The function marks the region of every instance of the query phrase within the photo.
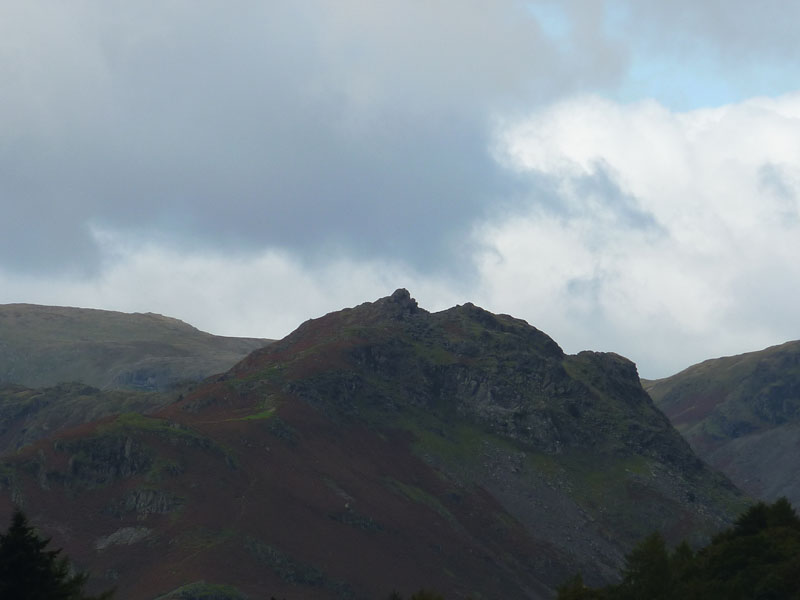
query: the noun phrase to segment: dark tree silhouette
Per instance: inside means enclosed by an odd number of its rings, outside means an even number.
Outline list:
[[[432,590],[420,589],[411,596],[409,600],[444,600],[444,597],[439,593]],[[403,600],[403,597],[396,591],[394,591],[389,595],[388,600]]]
[[[39,538],[25,516],[18,508],[13,515],[10,527],[6,533],[0,535],[0,598],[20,600],[108,600],[112,595],[111,590],[98,596],[87,596],[83,590],[89,576],[85,573],[70,574],[68,559],[60,555],[61,550],[46,550],[50,540]]]
[[[648,536],[628,555],[618,583],[595,589],[585,586],[578,575],[558,588],[558,600],[717,600],[800,600],[800,519],[787,499],[782,497],[770,506],[762,502],[752,506],[738,518],[732,527],[716,535],[709,545],[694,551],[684,542],[669,552],[661,535],[657,533]]]

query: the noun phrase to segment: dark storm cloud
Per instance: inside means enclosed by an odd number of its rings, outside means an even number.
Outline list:
[[[61,268],[67,265],[89,267],[98,257],[90,227],[170,237],[174,242],[244,249],[280,246],[308,256],[333,247],[402,258],[417,266],[448,257],[455,239],[515,184],[488,155],[492,111],[498,107],[513,109],[552,97],[593,76],[568,63],[577,61],[554,46],[523,6],[509,0],[487,8],[482,2],[444,2],[425,8],[361,2],[237,3],[235,8],[209,2],[136,3],[92,2],[68,6],[18,2],[5,5],[0,69],[7,75],[0,117],[5,132],[0,157],[2,203],[7,217],[0,223],[0,260],[5,268]]]

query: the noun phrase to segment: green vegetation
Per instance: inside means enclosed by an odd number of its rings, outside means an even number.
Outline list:
[[[444,600],[443,596],[437,592],[430,590],[421,589],[410,596],[409,600]],[[388,598],[388,600],[403,600],[403,598],[398,592],[393,592]]]
[[[352,508],[348,508],[347,510],[335,512],[331,512],[327,515],[333,520],[357,529],[365,531],[383,531],[383,526],[371,518],[358,512]]]
[[[54,432],[121,413],[147,413],[164,405],[172,399],[170,395],[152,392],[102,390],[78,383],[63,383],[53,387],[38,389],[31,389],[14,385],[0,385],[0,454],[6,454],[17,450],[44,437],[51,436]]]
[[[179,536],[171,541],[180,547],[195,551],[202,550],[206,550],[223,544],[236,537],[240,533],[231,528],[217,529],[212,530],[204,527],[198,527],[184,532]]]
[[[200,435],[193,432],[184,426],[176,424],[161,418],[151,417],[135,412],[128,412],[119,415],[111,422],[100,426],[96,429],[100,433],[127,433],[142,432],[165,433],[171,436],[179,436],[194,439],[201,439]]]
[[[645,387],[657,405],[668,417],[701,458],[727,475],[737,486],[750,495],[770,501],[785,495],[796,506],[800,501],[800,483],[785,474],[797,469],[798,461],[795,448],[800,438],[800,342],[794,341],[755,352],[705,361],[667,378],[645,382]]]
[[[305,563],[296,559],[275,547],[249,535],[245,540],[244,544],[247,550],[260,562],[266,565],[283,581],[287,583],[312,587],[324,588],[341,600],[351,600],[355,595],[349,584],[343,581],[330,578],[327,574],[313,565]]]
[[[178,461],[169,459],[162,457],[156,457],[153,461],[151,467],[145,475],[146,480],[150,483],[158,483],[165,479],[174,477],[182,473],[184,468]]]
[[[54,444],[56,451],[65,451],[69,456],[68,469],[62,473],[50,472],[47,476],[52,476],[70,485],[85,488],[93,488],[107,485],[117,480],[148,472],[153,463],[153,451],[131,437],[124,435],[107,433],[92,437],[80,438]],[[36,462],[28,462],[30,468],[36,467]]]
[[[272,569],[280,579],[288,583],[316,586],[323,586],[326,580],[325,574],[314,566],[294,559],[278,549],[255,538],[249,536],[244,543],[246,547],[259,561],[264,563]]]
[[[267,408],[243,417],[228,419],[231,421],[248,421],[263,420],[268,419],[272,417],[275,411],[274,407],[270,408]]]
[[[106,600],[112,597],[112,592],[108,591],[97,596],[89,596],[84,593],[84,588],[89,576],[85,573],[72,574],[67,557],[60,556],[61,550],[46,550],[50,540],[41,539],[29,524],[27,518],[20,510],[16,510],[9,528],[5,534],[0,535],[0,598],[19,600]]]
[[[442,423],[437,419],[431,419],[429,415],[423,413],[418,420],[406,419],[399,421],[405,428],[415,434],[414,450],[420,455],[430,452],[450,464],[456,464],[474,460],[481,452],[481,442],[488,439],[494,444],[513,451],[517,450],[510,441],[483,431],[476,425],[466,422]]]
[[[198,581],[183,586],[163,596],[159,596],[156,600],[245,600],[248,598],[232,586],[217,584],[210,584],[203,581]]]
[[[800,379],[800,342],[790,342],[761,351],[706,361],[667,378],[648,382],[646,388],[660,408],[678,420],[678,428],[686,434],[697,434],[704,432],[721,438],[734,437],[765,427],[795,421],[800,417],[800,397],[797,392]]]
[[[457,360],[453,353],[440,345],[439,344],[427,343],[415,340],[412,344],[413,349],[415,354],[421,358],[435,365],[446,365],[455,364]]]
[[[118,416],[114,421],[97,428],[99,434],[98,438],[105,436],[136,436],[149,434],[168,441],[173,444],[179,443],[188,446],[192,446],[211,451],[224,457],[231,468],[235,468],[236,462],[230,451],[199,432],[185,425],[165,419],[147,416],[136,413],[126,413]]]
[[[184,471],[184,462],[179,458],[171,458],[169,454],[175,446],[194,447],[222,458],[230,469],[236,469],[238,464],[231,451],[193,429],[165,419],[145,416],[137,413],[125,413],[108,422],[99,425],[91,435],[64,440],[56,440],[53,444],[54,452],[68,455],[68,466],[46,471],[46,476],[69,487],[89,489],[106,486],[116,481],[138,475],[153,483],[179,475]],[[41,472],[42,466],[37,458],[25,462],[26,467],[33,472]]]
[[[739,517],[733,527],[715,536],[709,545],[695,552],[684,542],[670,552],[659,532],[649,535],[627,556],[620,583],[596,589],[585,586],[579,574],[558,589],[558,600],[637,600],[645,598],[652,600],[725,600],[752,599],[775,600],[800,598],[800,519],[788,501],[784,497],[771,505],[760,503],[753,506]]]

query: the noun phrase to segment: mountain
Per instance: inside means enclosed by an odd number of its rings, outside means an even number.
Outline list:
[[[225,371],[252,351],[267,344],[270,340],[250,338],[221,337],[202,332],[179,320],[151,313],[128,314],[110,311],[25,304],[0,305],[0,383],[11,383],[32,387],[52,386],[67,381],[75,381],[104,389],[164,390],[180,382],[197,381],[212,374]]]
[[[800,456],[797,451],[800,446],[800,341],[794,341],[755,352],[705,361],[668,378],[646,382],[645,387],[656,403],[704,460],[730,477],[733,482],[750,495],[770,501],[785,495],[795,506],[800,505]]]
[[[117,585],[119,600],[176,597],[347,599],[385,598],[393,589],[407,595],[422,586],[439,589],[449,598],[550,598],[556,586],[578,571],[593,585],[613,580],[626,552],[647,533],[659,528],[669,540],[705,540],[739,513],[746,501],[734,486],[699,460],[642,388],[634,364],[616,354],[588,352],[567,356],[550,337],[519,319],[491,313],[469,304],[432,314],[420,308],[406,290],[398,290],[391,296],[306,322],[285,339],[255,351],[228,371],[148,416],[132,413],[108,417],[41,440],[4,459],[0,469],[0,517],[11,514],[13,502],[21,504],[35,522],[85,570],[91,570],[98,590]]]

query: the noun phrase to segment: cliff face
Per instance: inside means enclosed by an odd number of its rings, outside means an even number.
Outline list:
[[[800,342],[789,342],[761,351],[706,361],[668,378],[647,382],[646,387],[654,400],[702,458],[728,475],[735,483],[752,496],[771,501],[786,495],[795,506],[800,502],[800,461],[796,450],[800,443]]]
[[[149,417],[128,415],[85,426],[57,440],[42,442],[6,463],[0,475],[7,511],[13,497],[53,530],[55,540],[101,577],[100,588],[116,580],[121,598],[150,598],[196,580],[232,585],[252,597],[376,598],[396,589],[406,594],[421,586],[434,587],[450,596],[548,598],[556,585],[580,569],[591,583],[610,580],[625,553],[641,536],[659,528],[671,539],[706,536],[721,527],[742,507],[742,498],[728,481],[706,468],[641,388],[634,364],[618,355],[588,352],[568,357],[551,338],[517,318],[492,314],[470,304],[431,314],[421,309],[404,289],[391,296],[307,322],[287,338],[256,351],[226,373]]]

